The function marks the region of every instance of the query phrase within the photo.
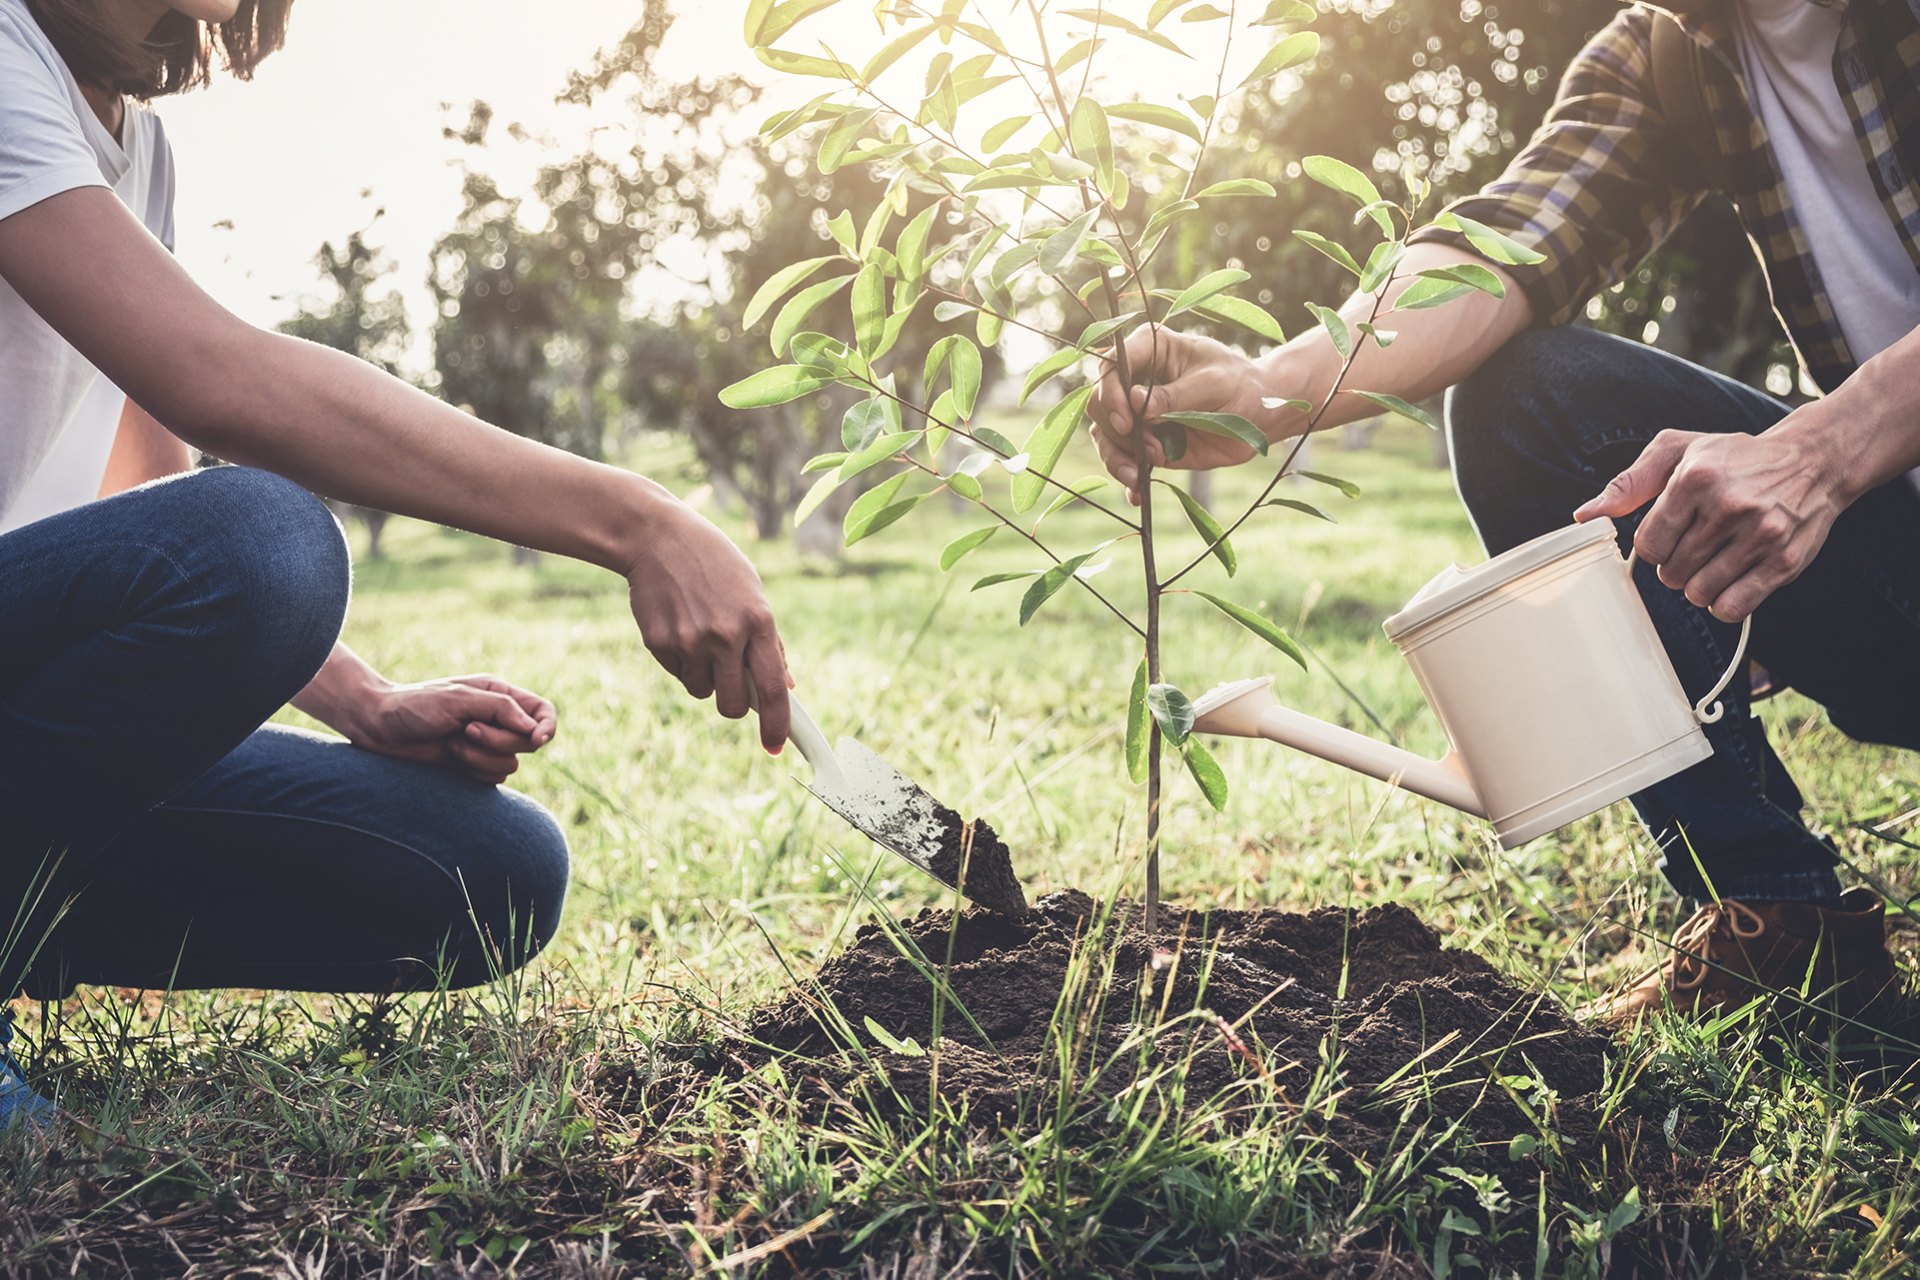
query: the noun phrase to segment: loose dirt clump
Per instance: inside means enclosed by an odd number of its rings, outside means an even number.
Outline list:
[[[963,862],[966,870],[965,893],[976,901],[1014,917],[1024,917],[1028,909],[1022,887],[1013,869],[1010,849],[984,820],[964,821],[956,811],[936,802],[935,814],[942,826],[941,847],[930,860],[928,869],[939,880],[958,887]]]
[[[1391,1128],[1407,1106],[1443,1121],[1464,1117],[1481,1141],[1506,1140],[1534,1128],[1514,1099],[1544,1089],[1570,1100],[1600,1089],[1605,1038],[1580,1028],[1544,995],[1516,989],[1473,953],[1443,947],[1435,931],[1397,903],[1360,911],[1186,910],[1163,906],[1159,930],[1148,936],[1137,908],[1122,905],[1102,928],[1097,903],[1070,889],[1045,896],[1020,920],[985,911],[926,910],[897,927],[937,970],[945,964],[949,993],[939,1032],[938,1091],[978,1120],[1008,1122],[1073,1078],[1093,1097],[1114,1097],[1143,1076],[1183,1083],[1188,1107],[1240,1085],[1244,1098],[1303,1099],[1329,1046],[1338,1054],[1339,1087],[1352,1091],[1339,1113]],[[934,988],[881,926],[869,923],[818,975],[816,982],[756,1011],[747,1030],[763,1058],[769,1049],[816,1060],[796,1073],[835,1091],[865,1092],[877,1107],[924,1112],[935,1074],[935,1055],[896,1052],[866,1026],[869,1018],[897,1043],[933,1044]],[[1357,1132],[1355,1146],[1376,1145]]]

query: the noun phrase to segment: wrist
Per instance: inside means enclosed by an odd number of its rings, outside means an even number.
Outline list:
[[[1881,481],[1877,474],[1882,468],[1877,447],[1883,435],[1872,412],[1855,413],[1848,397],[1836,392],[1833,396],[1801,406],[1764,434],[1789,444],[1805,461],[1804,472],[1818,477],[1820,485],[1831,494],[1838,509],[1843,509]]]
[[[1288,343],[1253,363],[1254,375],[1251,381],[1259,397],[1250,416],[1264,431],[1270,440],[1289,439],[1306,433],[1318,406],[1319,389],[1330,384],[1338,369],[1324,372],[1317,368],[1316,351],[1312,344]],[[1266,399],[1307,402],[1311,407],[1304,409],[1288,405],[1269,409],[1263,404]]]
[[[648,559],[657,558],[661,542],[672,537],[671,531],[679,518],[691,510],[676,497],[655,481],[634,473],[623,473],[624,481],[616,518],[608,523],[603,532],[603,545],[595,561],[630,580],[638,566]]]

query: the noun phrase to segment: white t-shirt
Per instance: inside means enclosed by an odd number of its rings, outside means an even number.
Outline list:
[[[59,193],[85,186],[108,186],[170,251],[173,244],[174,171],[170,149],[156,115],[128,104],[121,139],[114,139],[88,106],[71,74],[21,0],[0,0],[0,221]],[[0,279],[0,533],[95,498],[103,476],[125,396],[30,308],[4,279]]]

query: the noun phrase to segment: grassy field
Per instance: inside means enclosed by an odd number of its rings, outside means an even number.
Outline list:
[[[528,569],[488,540],[396,521],[382,561],[361,560],[346,639],[396,679],[490,669],[554,698],[562,733],[518,778],[570,831],[575,871],[562,934],[531,969],[484,990],[396,1000],[84,990],[64,1006],[17,1005],[34,1081],[83,1118],[45,1143],[17,1132],[0,1147],[0,1273],[37,1274],[828,1275],[1902,1275],[1920,1265],[1920,1135],[1904,1080],[1741,1018],[1715,1036],[1665,1023],[1620,1044],[1609,1060],[1609,1131],[1558,1150],[1545,1098],[1538,1153],[1491,1156],[1473,1135],[1416,1129],[1379,1169],[1337,1166],[1296,1129],[1184,1123],[1146,1133],[1084,1115],[1027,1133],[970,1126],[944,1114],[887,1122],[852,1104],[809,1109],[778,1068],[743,1070],[728,1046],[746,1011],[811,973],[866,918],[944,903],[936,885],[869,847],[793,782],[798,760],[766,758],[749,729],[688,701],[640,648],[617,582],[551,557]],[[938,549],[977,521],[937,500],[838,560],[806,557],[710,511],[754,555],[774,601],[801,693],[829,733],[854,734],[963,813],[987,817],[1013,847],[1030,896],[1070,886],[1103,896],[1138,882],[1142,811],[1120,763],[1126,689],[1138,653],[1084,593],[1065,592],[1021,629],[1014,585],[968,594],[982,573],[1031,565],[1006,537],[941,576]],[[1683,918],[1625,804],[1504,855],[1481,823],[1263,742],[1222,741],[1215,749],[1233,792],[1217,815],[1183,776],[1169,782],[1165,893],[1185,905],[1310,907],[1400,901],[1516,981],[1573,1003],[1622,976]],[[1442,738],[1378,624],[1447,560],[1481,557],[1425,432],[1389,424],[1365,453],[1320,444],[1315,467],[1359,482],[1360,500],[1304,482],[1296,493],[1340,522],[1279,515],[1240,535],[1235,599],[1260,604],[1325,661],[1304,673],[1196,600],[1168,603],[1168,678],[1194,694],[1219,681],[1272,673],[1291,706],[1372,732],[1348,688],[1411,748],[1437,755]],[[1846,742],[1809,703],[1785,695],[1763,713],[1811,808],[1857,869],[1905,895],[1919,866],[1907,839],[1920,794],[1914,757]],[[670,441],[654,440],[634,461],[685,493],[699,480]],[[1052,516],[1058,544],[1075,549],[1106,536],[1092,512]],[[1340,1109],[1336,1048],[1314,1106]],[[1253,477],[1223,476],[1215,506],[1229,508]],[[1167,542],[1197,551],[1199,540],[1163,512]],[[1098,580],[1126,601],[1126,556]],[[1077,452],[1058,474],[1094,470]]]

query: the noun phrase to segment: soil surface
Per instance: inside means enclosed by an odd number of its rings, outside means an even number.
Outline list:
[[[1353,913],[1331,908],[1301,914],[1272,910],[1191,912],[1163,905],[1159,930],[1146,934],[1136,907],[1116,910],[1099,946],[1085,943],[1099,928],[1097,903],[1070,889],[1041,897],[1023,918],[968,909],[956,923],[947,911],[927,910],[898,926],[937,969],[950,956],[950,1000],[943,1012],[935,1087],[935,1055],[893,1052],[865,1023],[870,1019],[898,1042],[933,1043],[934,988],[883,928],[868,923],[816,979],[755,1012],[747,1031],[759,1044],[813,1058],[818,1065],[792,1073],[831,1093],[864,1092],[884,1109],[925,1111],[931,1086],[978,1122],[1008,1122],[1046,1100],[1069,1074],[1093,1097],[1115,1097],[1144,1074],[1184,1083],[1188,1107],[1241,1084],[1237,1102],[1298,1101],[1308,1092],[1325,1043],[1338,1044],[1342,1088],[1352,1090],[1332,1125],[1349,1150],[1374,1148],[1407,1110],[1445,1122],[1463,1116],[1479,1141],[1496,1144],[1535,1130],[1514,1099],[1538,1108],[1540,1086],[1569,1101],[1602,1088],[1604,1037],[1580,1028],[1545,995],[1515,988],[1473,953],[1443,947],[1435,931],[1395,903]],[[1068,982],[1077,984],[1074,1068],[1067,1073],[1055,1016]],[[1561,1131],[1579,1127],[1575,1115],[1561,1112]],[[848,1052],[848,1033],[860,1039],[865,1054]]]

